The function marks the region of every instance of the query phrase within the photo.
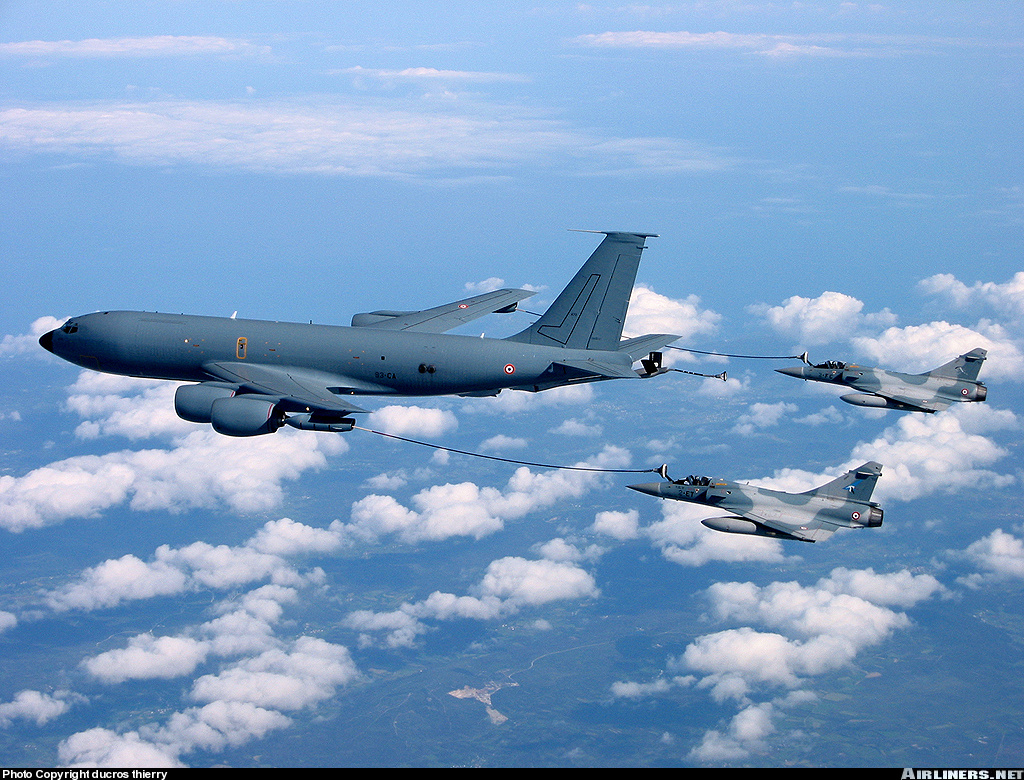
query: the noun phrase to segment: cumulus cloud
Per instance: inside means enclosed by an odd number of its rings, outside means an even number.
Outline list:
[[[12,335],[5,335],[0,341],[0,357],[8,357],[18,355],[30,354],[42,357],[47,354],[40,346],[38,342],[40,336],[63,325],[67,318],[58,318],[50,316],[45,316],[32,321],[28,334]]]
[[[794,413],[799,409],[796,405],[784,402],[772,403],[757,402],[751,405],[750,411],[738,416],[733,431],[741,435],[750,435],[761,429],[777,426],[785,415]]]
[[[934,275],[919,282],[918,286],[924,293],[944,297],[958,307],[963,308],[980,304],[987,305],[999,313],[1010,316],[1015,322],[1024,319],[1024,271],[1017,273],[1005,283],[985,282],[978,281],[969,286],[948,273]]]
[[[739,709],[723,728],[711,729],[691,751],[690,757],[704,763],[739,761],[765,749],[765,738],[775,731],[777,714],[814,696],[803,688],[808,679],[848,666],[860,651],[885,640],[894,632],[910,625],[910,617],[894,608],[905,609],[947,592],[934,576],[903,571],[881,574],[868,570],[837,569],[810,586],[792,582],[774,582],[762,587],[750,582],[725,582],[713,584],[707,591],[709,618],[721,623],[751,623],[706,634],[692,641],[680,656],[669,659],[667,667],[675,676],[660,678],[652,683],[617,683],[613,695],[639,697],[669,694],[681,685],[709,691],[717,703],[734,702]],[[784,695],[757,702],[754,697],[760,692],[782,689]]]
[[[368,417],[368,427],[380,429],[384,432],[402,436],[424,436],[435,437],[454,430],[458,427],[457,419],[451,411],[413,406],[391,405],[374,411]]]
[[[700,307],[700,298],[692,294],[684,300],[676,300],[655,292],[649,287],[639,283],[634,287],[630,300],[623,331],[623,335],[636,336],[651,333],[675,334],[686,342],[691,342],[695,337],[710,335],[716,331],[721,319],[721,314]]]
[[[860,443],[854,447],[846,468],[852,468],[872,459],[883,464],[883,474],[878,483],[874,498],[879,501],[892,500],[908,501],[937,492],[957,492],[965,488],[1004,487],[1017,481],[1015,475],[998,473],[988,468],[1009,454],[1008,450],[998,445],[987,433],[1019,430],[1020,422],[1012,412],[984,405],[972,404],[955,406],[944,412],[933,415],[905,415],[873,441]]]
[[[192,638],[167,636],[155,637],[151,634],[142,634],[129,640],[128,648],[111,650],[85,660],[82,665],[91,675],[105,682],[121,682],[130,679],[172,678],[191,673],[205,659],[209,649],[207,645]]]
[[[317,568],[303,573],[289,566],[281,556],[330,551],[337,543],[318,531],[286,519],[267,523],[248,543],[232,548],[198,542],[179,548],[159,547],[154,558],[180,575],[174,580],[178,588],[230,590],[234,595],[210,605],[214,616],[203,624],[188,626],[177,636],[156,636],[148,632],[129,638],[124,646],[84,659],[81,666],[96,680],[113,685],[129,680],[166,679],[191,676],[201,665],[210,670],[191,681],[186,697],[197,705],[168,715],[165,720],[125,732],[96,728],[70,735],[58,748],[62,762],[75,766],[181,766],[186,755],[197,750],[217,752],[249,742],[292,723],[287,714],[317,705],[361,676],[347,648],[320,638],[302,635],[284,640],[275,634],[276,627],[289,625],[282,618],[286,606],[299,602],[299,587],[322,585],[323,575]],[[53,608],[90,607],[89,587],[99,579],[88,569],[72,586],[50,593]],[[158,590],[138,576],[128,589],[122,581],[116,592],[116,599],[141,598]],[[272,581],[240,594],[237,589],[267,579]]]
[[[943,321],[938,321],[921,325],[887,329],[878,336],[858,336],[851,339],[851,344],[862,354],[879,365],[894,370],[914,373],[933,369],[976,347],[984,348],[990,352],[982,369],[981,379],[1019,380],[1024,367],[1024,356],[1013,335],[1004,327],[995,323],[983,321],[973,328]]]
[[[329,440],[316,438],[316,434],[283,432],[258,439],[236,440],[206,430],[192,432],[170,449],[124,450],[97,456],[77,456],[40,467],[21,477],[0,476],[0,526],[15,532],[57,523],[73,517],[90,517],[126,502],[133,510],[146,511],[160,509],[173,511],[223,505],[239,513],[265,511],[281,504],[284,480],[294,480],[306,470],[326,466],[326,458],[320,442],[332,446]]]
[[[462,619],[490,620],[516,613],[525,608],[538,606],[554,601],[597,597],[600,592],[592,575],[571,561],[547,559],[529,560],[514,555],[491,562],[481,580],[468,595],[461,596],[436,591],[423,601],[403,604],[396,610],[382,613],[366,610],[349,613],[343,624],[362,633],[360,640],[363,644],[372,644],[374,633],[384,633],[383,642],[390,647],[412,646],[420,635],[430,630],[424,621]],[[564,545],[557,545],[558,550],[564,549]]]
[[[69,390],[68,407],[85,418],[76,433],[86,438],[117,436],[132,439],[171,436],[171,447],[115,451],[104,454],[71,457],[35,469],[22,476],[0,475],[0,527],[16,532],[62,522],[70,518],[94,516],[125,503],[137,511],[168,510],[175,512],[194,508],[226,506],[240,514],[271,509],[282,501],[285,481],[297,479],[304,471],[325,467],[328,456],[346,453],[349,445],[343,438],[285,429],[270,436],[242,439],[218,435],[207,426],[198,426],[179,420],[173,411],[173,383],[113,376],[85,371]],[[448,419],[427,414],[426,419],[437,425]],[[424,419],[414,412],[412,419]]]
[[[0,703],[0,726],[7,727],[15,720],[27,720],[41,726],[68,711],[73,704],[84,701],[83,697],[65,690],[58,691],[53,694],[32,690],[22,690],[16,694],[12,702]]]
[[[700,520],[719,513],[710,508],[679,502],[661,501],[663,519],[641,529],[640,533],[650,539],[666,559],[683,566],[700,566],[713,561],[748,562],[779,562],[786,560],[783,544],[777,539],[762,537],[722,533],[703,526]]]
[[[959,579],[961,583],[973,588],[977,588],[989,583],[999,581],[1024,579],[1024,541],[1017,537],[1001,529],[995,529],[989,535],[970,544],[959,556],[963,558],[982,571],[973,573]]]
[[[157,548],[152,559],[146,562],[132,554],[108,560],[84,570],[72,582],[44,593],[43,599],[47,606],[56,611],[101,609],[116,606],[124,602],[208,589],[223,590],[264,581],[286,588],[307,583],[319,574],[302,574],[283,556],[331,552],[343,544],[335,526],[326,530],[303,525],[286,518],[267,522],[248,542],[237,546],[219,545],[197,542],[178,548],[163,544]]]
[[[554,470],[536,473],[524,466],[516,470],[503,489],[479,486],[470,482],[436,485],[418,492],[411,498],[412,508],[403,506],[393,496],[372,494],[352,504],[351,522],[340,530],[353,539],[372,541],[386,535],[397,535],[403,542],[437,541],[454,536],[470,536],[478,539],[502,529],[506,520],[514,519],[568,497],[578,497],[602,484],[602,475],[598,472]],[[607,446],[598,456],[574,465],[586,468],[621,468],[628,464],[630,454],[620,448]]]
[[[839,292],[827,291],[815,299],[793,296],[787,299],[779,306],[759,304],[748,307],[748,311],[763,317],[772,329],[781,334],[795,339],[801,346],[814,346],[848,339],[864,327],[895,324],[896,317],[887,309],[877,313],[863,314],[864,302]]]
[[[622,541],[637,538],[639,534],[639,511],[632,509],[624,512],[614,511],[604,511],[597,513],[593,526],[594,531]]]

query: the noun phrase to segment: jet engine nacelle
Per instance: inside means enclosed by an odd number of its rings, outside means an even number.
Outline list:
[[[968,392],[963,396],[969,400],[981,402],[985,401],[987,397],[987,388],[983,385],[978,385],[971,388],[964,388]]]
[[[178,416],[186,421],[198,423],[211,423],[212,404],[218,399],[234,397],[237,387],[221,383],[201,383],[197,384],[179,386],[175,392],[174,407]]]
[[[274,402],[244,395],[235,397],[219,398],[213,402],[211,410],[211,422],[214,429],[221,434],[239,437],[253,436],[276,432],[284,423],[285,415]]]

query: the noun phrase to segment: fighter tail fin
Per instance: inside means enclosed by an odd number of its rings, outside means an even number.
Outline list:
[[[987,350],[980,348],[976,348],[929,372],[924,375],[941,378],[947,378],[957,380],[976,381],[982,365],[987,355]]]
[[[510,337],[511,341],[578,349],[616,351],[618,347],[629,301],[646,238],[655,234],[606,232],[603,241],[539,320],[523,331]]]
[[[865,502],[869,501],[882,470],[881,464],[874,462],[868,462],[857,468],[849,471],[845,474],[817,488],[806,492],[807,495],[824,495],[851,498]]]

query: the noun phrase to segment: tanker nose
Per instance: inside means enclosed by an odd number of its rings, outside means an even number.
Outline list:
[[[56,331],[49,331],[39,338],[39,343],[43,348],[52,353],[54,352],[53,346],[54,332]]]
[[[805,367],[787,367],[789,368],[774,369],[779,373],[798,378],[804,378]]]

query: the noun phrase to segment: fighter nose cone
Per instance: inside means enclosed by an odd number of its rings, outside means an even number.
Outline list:
[[[626,486],[630,489],[643,493],[658,497],[661,497],[661,487],[663,483],[657,482],[653,483],[646,483]]]
[[[790,376],[800,378],[804,377],[804,367],[786,367],[788,368],[774,369],[779,373]]]
[[[54,331],[49,331],[39,338],[39,344],[45,349],[53,354],[53,345]]]

